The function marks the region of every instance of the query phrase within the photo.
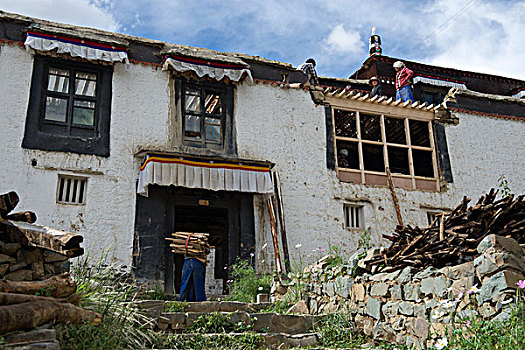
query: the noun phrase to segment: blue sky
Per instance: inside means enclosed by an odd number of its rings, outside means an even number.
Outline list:
[[[410,60],[467,70],[496,74],[525,80],[525,0],[421,0],[389,1],[385,0],[367,1],[340,0],[320,1],[303,0],[231,1],[206,0],[196,1],[164,0],[151,1],[135,0],[0,0],[1,10],[62,22],[93,27],[180,44],[202,47],[228,52],[240,52],[299,65],[308,57],[315,57],[320,76],[347,77],[358,68],[368,56],[368,38],[374,25],[383,39],[383,54]]]

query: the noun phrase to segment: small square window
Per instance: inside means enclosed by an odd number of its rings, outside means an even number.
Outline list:
[[[87,178],[83,177],[70,176],[66,175],[59,175],[57,185],[57,203],[66,204],[72,204],[81,205],[85,204],[87,185]]]
[[[364,228],[364,221],[363,206],[350,204],[344,204],[344,216],[345,228],[355,229]]]
[[[439,226],[442,218],[442,212],[436,211],[427,211],[427,222],[429,227],[433,224]]]

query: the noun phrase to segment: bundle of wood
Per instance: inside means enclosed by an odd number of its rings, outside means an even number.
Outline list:
[[[492,189],[489,193],[479,199],[476,205],[468,207],[470,201],[467,197],[451,212],[439,216],[430,227],[422,229],[418,227],[404,226],[397,226],[393,236],[382,235],[393,242],[390,247],[381,252],[381,256],[376,257],[366,262],[369,267],[376,266],[375,271],[390,272],[409,266],[423,268],[430,266],[439,267],[454,265],[473,259],[477,253],[476,249],[479,243],[489,234],[511,237],[521,244],[525,244],[525,196],[521,195],[516,198],[512,195],[496,201],[497,190]]]
[[[70,279],[68,273],[41,281],[12,281],[0,280],[0,335],[17,330],[29,330],[48,323],[87,323],[98,325],[101,321],[101,314],[75,306],[80,298],[80,294],[75,294],[77,287],[76,283]],[[44,294],[47,296],[41,296],[37,294]]]
[[[83,236],[33,224],[36,220],[36,213],[29,211],[10,213],[19,203],[19,197],[17,193],[13,191],[6,194],[0,194],[0,240],[8,242],[18,243],[24,246],[37,247],[47,249],[71,258],[82,255],[85,251],[79,246],[83,241]]]
[[[174,232],[176,233],[172,233],[172,237],[166,238],[166,240],[171,241],[170,246],[172,248],[172,252],[178,254],[184,254],[190,257],[195,258],[202,262],[206,263],[206,257],[211,247],[208,243],[209,234],[205,233]]]

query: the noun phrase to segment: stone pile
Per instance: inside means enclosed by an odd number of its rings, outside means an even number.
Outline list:
[[[453,305],[460,317],[469,316],[473,313],[485,318],[501,320],[508,316],[510,305],[503,302],[510,295],[515,295],[516,283],[520,280],[525,280],[525,247],[519,245],[514,239],[489,234],[477,247],[477,256],[474,260],[455,266],[449,266],[439,269],[431,267],[420,270],[409,267],[389,273],[362,273],[356,277],[356,265],[322,269],[323,264],[319,264],[312,269],[312,278],[308,284],[308,295],[307,302],[311,314],[322,314],[339,311],[350,312],[356,324],[366,334],[376,339],[423,348],[427,347],[427,342],[431,334],[443,334],[451,317],[437,317],[441,309]],[[476,305],[476,311],[471,311],[461,293],[468,296]],[[367,254],[372,257],[377,251]]]

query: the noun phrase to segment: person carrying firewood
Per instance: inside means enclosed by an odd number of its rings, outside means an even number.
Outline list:
[[[409,101],[414,101],[410,85],[410,81],[414,73],[406,67],[404,63],[400,61],[396,61],[393,66],[396,71],[395,85],[396,89],[396,100],[400,99],[404,102]]]
[[[182,274],[181,289],[179,297],[179,301],[195,302],[206,301],[205,285],[206,263],[199,260],[199,259],[191,257],[185,255],[184,264],[183,263]]]

